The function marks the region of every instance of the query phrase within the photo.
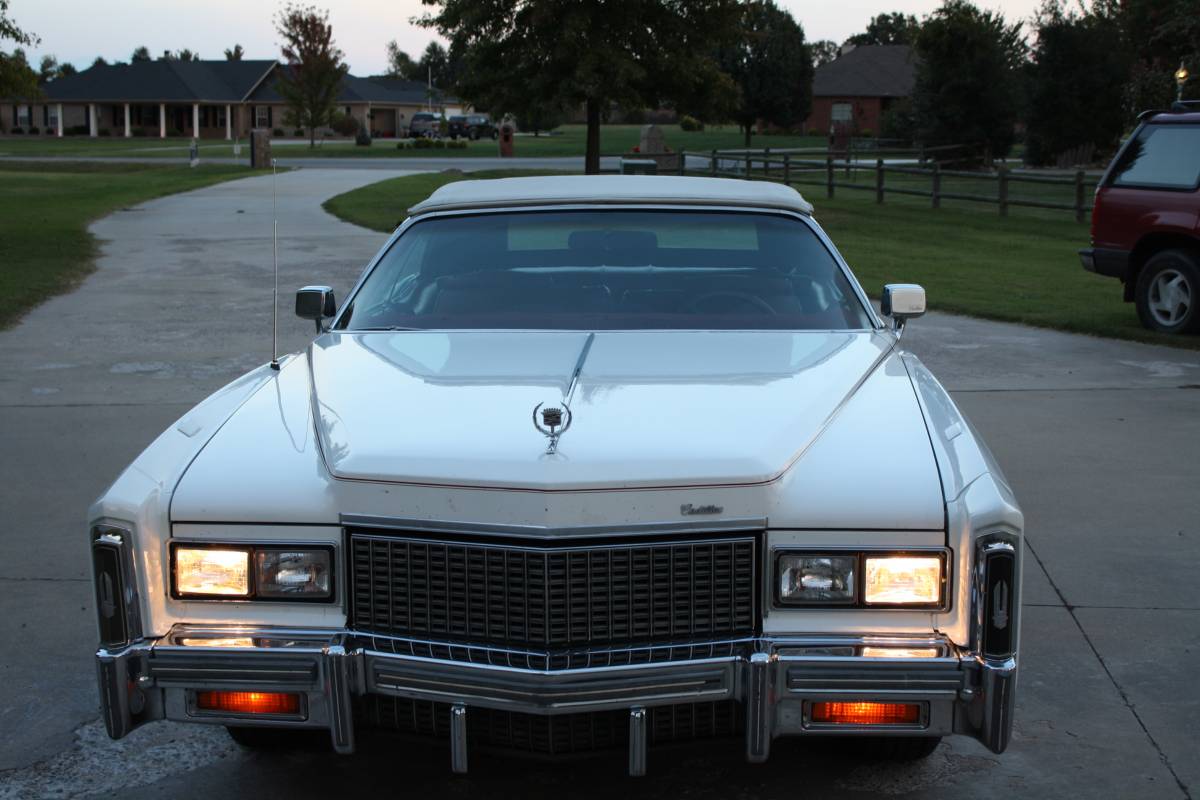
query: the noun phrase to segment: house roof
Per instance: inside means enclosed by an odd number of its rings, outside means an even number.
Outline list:
[[[908,45],[867,45],[856,47],[833,61],[816,68],[813,89],[813,97],[906,97],[911,95],[915,75],[912,51]]]
[[[738,206],[789,210],[807,214],[812,213],[812,206],[793,188],[776,183],[735,179],[673,176],[606,176],[552,176],[456,181],[438,188],[433,194],[410,209],[412,213],[466,209],[506,208],[516,206],[593,204]]]
[[[49,81],[43,88],[46,98],[55,102],[86,101],[236,102],[241,101],[276,62],[268,60],[234,61],[150,61],[127,64],[97,65],[73,75]]]
[[[251,60],[163,61],[159,60],[127,64],[97,65],[71,76],[55,79],[42,87],[47,102],[220,102],[225,103],[255,100],[262,102],[282,102],[270,73],[279,64],[272,60]],[[385,76],[361,77],[346,75],[338,99],[339,103],[369,102],[382,104],[423,105],[427,99],[427,89],[424,83]],[[434,97],[440,102],[457,102],[456,98],[446,96],[434,87]]]

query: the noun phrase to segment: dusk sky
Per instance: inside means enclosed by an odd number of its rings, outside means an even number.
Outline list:
[[[277,58],[279,51],[272,16],[282,3],[239,0],[116,0],[100,6],[83,0],[13,0],[8,13],[26,30],[41,36],[41,44],[28,50],[34,66],[47,52],[84,69],[100,54],[110,61],[127,61],[134,48],[145,44],[155,57],[167,49],[191,48],[205,58],[222,58],[224,49],[240,42],[249,58]],[[393,38],[415,58],[435,34],[409,21],[424,12],[419,0],[313,0],[317,6],[329,9],[336,39],[355,75],[381,73],[386,67],[385,44]],[[830,39],[838,42],[863,29],[873,15],[894,9],[922,16],[937,7],[941,0],[783,0],[776,0],[796,17],[810,40]],[[1010,20],[1030,18],[1041,0],[982,0],[981,6],[1001,11]]]

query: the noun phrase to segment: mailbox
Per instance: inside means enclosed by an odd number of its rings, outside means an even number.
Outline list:
[[[514,139],[515,127],[511,121],[504,121],[500,126],[498,140],[500,157],[512,157],[514,154]]]

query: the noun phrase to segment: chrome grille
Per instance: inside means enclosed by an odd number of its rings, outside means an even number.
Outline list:
[[[682,541],[625,541],[604,544],[539,546],[440,540],[350,529],[353,626],[360,631],[389,635],[495,645],[554,649],[620,643],[662,642],[753,634],[757,615],[755,537],[751,535]]]
[[[549,716],[473,707],[467,710],[468,739],[473,743],[508,750],[554,755],[600,751],[628,747],[629,710],[577,713]],[[652,707],[648,711],[648,740],[652,745],[739,735],[744,726],[739,705],[733,700]],[[356,717],[371,726],[429,738],[447,738],[450,730],[450,708],[448,704],[370,694],[362,699]]]

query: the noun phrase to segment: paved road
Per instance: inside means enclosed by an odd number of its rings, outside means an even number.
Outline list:
[[[351,759],[315,751],[288,755],[246,754],[216,729],[155,723],[117,744],[107,741],[97,720],[91,653],[94,636],[83,525],[86,506],[144,445],[202,395],[269,356],[269,178],[253,178],[164,199],[113,215],[93,227],[106,242],[97,272],[77,292],[46,303],[0,340],[0,505],[7,513],[0,535],[0,635],[8,645],[0,675],[0,798],[107,794],[132,781],[127,797],[209,797],[215,795],[305,796],[354,789],[414,795],[725,797],[1005,796],[1186,798],[1200,795],[1200,696],[1193,673],[1200,650],[1200,603],[1193,589],[1200,552],[1200,494],[1196,492],[1200,415],[1200,353],[1055,333],[935,314],[912,324],[905,340],[939,374],[994,448],[1026,508],[1032,557],[1027,563],[1020,696],[1013,747],[998,758],[968,740],[952,739],[916,767],[864,762],[843,750],[780,744],[767,766],[745,766],[735,752],[652,753],[649,778],[629,783],[618,760],[591,761],[565,767],[473,757],[470,778],[450,778],[446,752],[379,741]],[[319,280],[343,292],[382,238],[324,216],[321,199],[384,176],[356,171],[300,170],[280,176],[282,291]],[[292,349],[309,336],[305,324],[283,314],[282,339]]]

